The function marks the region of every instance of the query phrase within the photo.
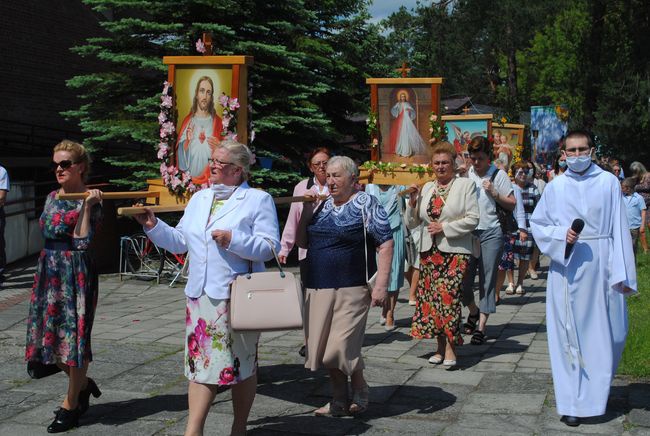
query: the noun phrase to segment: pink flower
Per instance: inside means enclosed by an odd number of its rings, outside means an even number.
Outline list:
[[[164,87],[162,93],[163,95],[167,95],[169,90],[170,84],[169,82],[165,81],[164,83]]]
[[[55,342],[56,336],[51,332],[49,331],[45,333],[43,340],[44,345],[46,346],[50,346],[50,347],[54,345],[54,340]]]
[[[167,121],[167,117],[165,113],[161,111],[158,116],[158,120],[160,124],[165,123],[163,122]]]
[[[218,99],[220,104],[225,108],[228,107],[229,97],[224,93],[222,93],[219,97]]]
[[[69,226],[77,222],[78,212],[74,211],[69,212],[64,214],[64,218],[63,220],[65,224]]]
[[[28,347],[27,345],[25,356],[26,360],[31,360],[31,359],[36,353],[36,349],[35,345],[31,344]]]
[[[228,106],[231,112],[239,108],[240,106],[239,101],[238,103],[238,98],[233,98],[231,99],[230,100]]]
[[[53,226],[57,226],[60,223],[61,219],[61,215],[57,213],[56,213],[52,215],[52,220],[51,222]]]
[[[186,326],[192,325],[191,324],[191,314],[190,310],[188,306],[186,306]]]
[[[203,318],[199,318],[196,326],[194,332],[197,341],[201,347],[205,348],[209,345],[210,341],[210,336],[206,333],[207,323]]]
[[[77,281],[80,287],[84,287],[85,285],[85,275],[83,272],[79,272],[77,276]]]
[[[162,97],[161,95],[161,106],[168,108],[170,108],[173,106],[172,101],[172,97],[167,95],[163,95]]]
[[[56,316],[58,313],[58,309],[55,304],[49,304],[47,308],[47,315],[50,316]]]
[[[165,177],[167,174],[167,166],[165,162],[162,162],[160,166],[160,172],[163,177]]]
[[[232,117],[228,115],[224,115],[222,118],[222,128],[226,131],[228,127],[232,118]]]
[[[200,348],[195,336],[193,332],[192,334],[188,335],[187,343],[188,351],[188,355],[192,358],[196,358],[200,357]]]
[[[160,147],[157,154],[158,159],[163,159],[167,156],[169,148],[165,145],[164,145]]]
[[[200,39],[198,39],[195,44],[197,52],[201,53],[205,53],[206,52],[206,48],[202,40]]]
[[[235,380],[234,371],[233,367],[225,367],[221,372],[219,378],[219,384],[224,385],[232,384]]]

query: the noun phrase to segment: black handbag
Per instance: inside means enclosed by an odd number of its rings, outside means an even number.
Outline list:
[[[36,361],[27,361],[27,372],[29,376],[33,379],[37,379],[44,378],[62,371],[62,370],[58,365],[54,364],[44,364],[40,362]]]
[[[513,212],[506,209],[499,205],[499,204],[495,199],[496,213],[499,222],[503,233],[512,233],[518,230],[518,225],[514,217]],[[494,180],[499,170],[495,170],[490,179],[491,183],[494,183]]]

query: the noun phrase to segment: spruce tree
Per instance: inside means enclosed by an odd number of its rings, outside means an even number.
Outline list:
[[[277,159],[272,170],[256,170],[250,179],[276,195],[288,192],[299,177],[295,172],[297,162],[302,162],[305,153],[317,146],[335,146],[341,137],[355,131],[346,118],[361,107],[359,100],[366,90],[363,80],[364,62],[354,62],[344,51],[350,44],[341,44],[341,35],[366,35],[379,40],[378,30],[367,22],[367,0],[334,0],[324,1],[286,0],[281,2],[249,0],[159,0],[153,1],[83,0],[103,17],[101,23],[107,34],[95,37],[73,50],[82,56],[95,57],[105,62],[105,71],[72,78],[67,84],[78,90],[83,106],[65,113],[67,117],[78,119],[89,145],[102,159],[125,171],[112,182],[134,188],[141,188],[146,178],[157,178],[160,163],[156,158],[160,94],[167,69],[161,58],[167,55],[196,55],[195,42],[205,30],[213,35],[214,55],[250,54],[256,59],[249,78],[252,89],[252,103],[256,137],[252,145],[258,155],[271,155]]]

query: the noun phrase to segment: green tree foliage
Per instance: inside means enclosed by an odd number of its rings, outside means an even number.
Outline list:
[[[83,132],[88,136],[87,143],[111,164],[128,170],[128,175],[113,182],[139,188],[146,177],[158,177],[156,153],[158,130],[157,120],[159,97],[166,70],[160,59],[166,55],[196,55],[194,43],[204,31],[212,32],[216,55],[243,54],[255,56],[255,64],[251,71],[253,117],[256,133],[254,145],[260,155],[282,156],[271,171],[257,171],[252,180],[268,184],[275,193],[286,192],[298,178],[294,171],[306,152],[318,145],[334,146],[343,136],[356,131],[348,117],[360,109],[367,59],[357,51],[372,48],[365,42],[381,40],[378,28],[367,22],[367,0],[287,0],[280,2],[245,0],[156,0],[152,1],[83,0],[106,18],[102,22],[107,35],[88,39],[84,45],[73,49],[82,56],[95,57],[106,62],[105,71],[95,74],[75,77],[67,83],[78,91],[83,102],[80,108],[66,112],[66,116],[78,119]],[[130,154],[113,150],[132,149]]]

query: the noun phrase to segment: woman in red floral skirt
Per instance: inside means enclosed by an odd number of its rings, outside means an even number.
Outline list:
[[[448,367],[456,366],[455,346],[463,343],[461,332],[461,296],[464,273],[471,255],[477,256],[474,246],[472,232],[477,226],[479,219],[478,200],[475,185],[469,179],[457,178],[455,174],[455,163],[456,153],[453,145],[447,142],[441,142],[434,146],[432,153],[432,164],[436,177],[435,181],[426,183],[420,191],[417,185],[412,186],[421,192],[411,195],[407,211],[408,227],[414,228],[424,221],[421,240],[420,267],[420,275],[416,297],[416,307],[411,329],[411,336],[415,338],[437,338],[437,350],[428,361],[433,364],[443,364]]]

